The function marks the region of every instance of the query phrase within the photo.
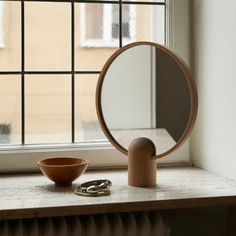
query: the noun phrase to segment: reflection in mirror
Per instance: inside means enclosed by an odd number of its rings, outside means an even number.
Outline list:
[[[126,50],[117,57],[109,67],[105,75],[102,87],[101,98],[101,106],[104,119],[108,129],[114,138],[123,148],[128,149],[130,142],[136,138],[142,137],[146,137],[153,141],[156,147],[156,155],[164,154],[176,144],[182,136],[189,122],[191,106],[191,99],[187,80],[184,71],[176,61],[170,55],[159,48],[151,45],[139,45]]]

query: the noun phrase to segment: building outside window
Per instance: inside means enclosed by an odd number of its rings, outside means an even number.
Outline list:
[[[80,14],[81,26],[80,30],[81,32],[81,45],[87,47],[116,47],[119,39],[119,4],[104,4],[106,5],[98,4],[81,4]],[[127,43],[135,41],[135,34],[136,36],[135,27],[135,21],[136,23],[135,14],[135,5],[124,5],[122,13],[122,34],[123,40]]]

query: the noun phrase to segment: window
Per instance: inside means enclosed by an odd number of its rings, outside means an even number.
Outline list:
[[[156,27],[164,32],[164,22],[165,2],[146,2],[140,5],[133,2],[107,2],[99,1],[86,3],[50,0],[52,1],[4,1],[4,10],[5,19],[3,27],[9,31],[6,40],[6,46],[0,53],[0,89],[2,106],[0,122],[1,127],[0,132],[0,143],[1,147],[16,145],[52,145],[78,143],[107,142],[99,127],[95,110],[95,90],[97,80],[103,65],[110,55],[123,45],[138,40],[153,40],[156,33],[151,29]],[[84,48],[84,45],[103,46],[109,48]],[[154,21],[153,15],[163,18],[158,22]]]
[[[81,24],[81,45],[85,47],[117,47],[117,42],[119,39],[120,24],[119,11],[119,4],[81,4],[81,16],[80,20]],[[124,5],[122,12],[122,23],[121,21],[122,36],[123,40],[127,43],[135,40],[135,5]]]
[[[46,1],[14,0],[4,1],[0,0],[0,9],[2,9],[2,18],[0,10],[0,19],[4,18],[0,23],[0,36],[5,34],[5,47],[0,50],[0,161],[6,161],[0,168],[18,168],[29,169],[35,166],[37,159],[54,155],[78,155],[82,152],[83,158],[92,159],[96,165],[108,165],[112,162],[117,164],[124,163],[124,158],[119,159],[119,154],[113,150],[106,140],[99,126],[95,110],[95,90],[97,79],[104,64],[111,55],[120,47],[128,43],[136,41],[153,41],[165,44],[165,20],[166,4],[164,0],[128,1],[91,1],[85,4],[83,0],[71,1],[58,1],[52,0]],[[87,14],[93,10],[97,14]],[[17,161],[20,156],[21,164]],[[21,167],[16,167],[17,162]],[[110,155],[115,156],[111,160]],[[1,29],[5,31],[1,33]]]
[[[0,48],[3,48],[4,46],[4,38],[3,23],[3,3],[4,5],[3,1],[0,1]]]

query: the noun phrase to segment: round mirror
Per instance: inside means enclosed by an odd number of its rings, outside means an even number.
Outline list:
[[[197,96],[195,86],[191,78],[191,74],[188,68],[182,60],[172,52],[166,48],[157,44],[149,42],[136,42],[121,48],[113,54],[104,66],[98,81],[96,96],[96,100],[98,119],[105,134],[111,143],[124,154],[128,155],[128,148],[132,140],[141,137],[145,137],[152,141],[155,145],[155,152],[152,158],[160,158],[172,152],[186,140],[195,122],[197,110]]]

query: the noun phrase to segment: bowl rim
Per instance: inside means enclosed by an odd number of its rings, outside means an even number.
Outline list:
[[[37,164],[38,166],[53,167],[64,167],[77,166],[88,165],[89,163],[90,162],[86,159],[76,157],[68,156],[61,156],[59,157],[55,157],[45,158],[38,161]],[[80,163],[70,164],[65,164],[61,165],[55,164],[49,165],[51,164],[46,164],[42,163],[43,161],[57,159],[66,159],[64,158],[73,159],[81,160],[83,161],[79,164]]]

